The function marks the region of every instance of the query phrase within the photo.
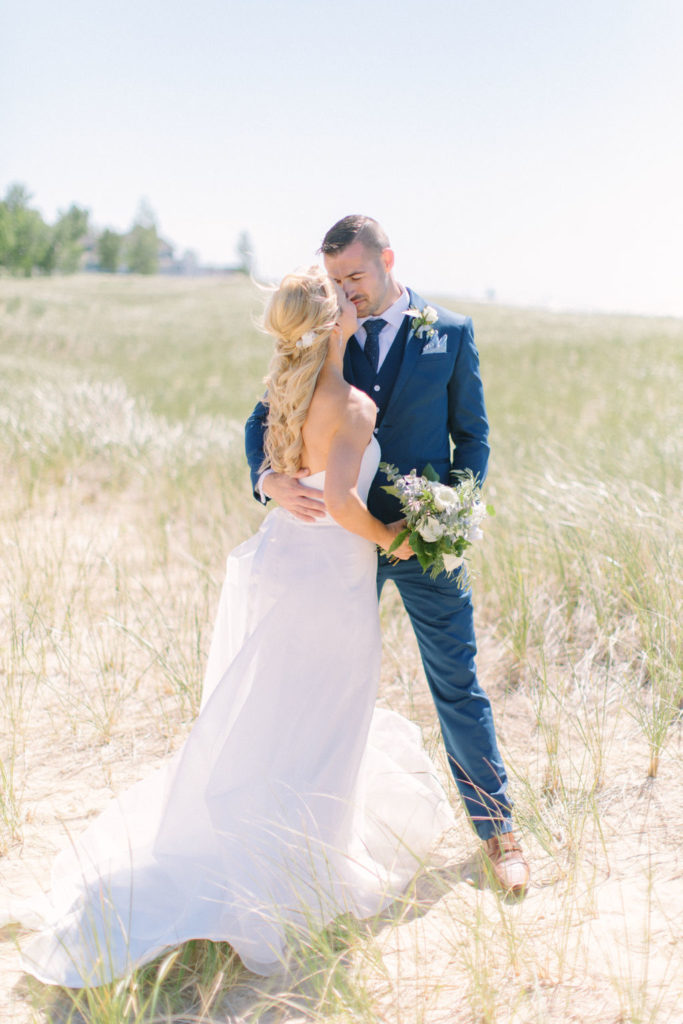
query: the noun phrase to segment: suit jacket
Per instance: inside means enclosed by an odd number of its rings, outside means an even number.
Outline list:
[[[420,474],[429,462],[444,483],[452,483],[451,470],[470,469],[482,483],[486,476],[489,452],[487,418],[471,319],[433,306],[438,315],[432,338],[417,337],[413,329],[409,330],[401,363],[383,416],[376,433],[382,452],[382,460],[396,466],[401,473],[408,473],[414,468]],[[245,446],[255,492],[263,455],[263,436],[268,409],[260,401],[246,423]],[[381,489],[387,482],[380,470],[372,483],[367,506],[381,521],[390,522],[401,517],[398,500]],[[426,302],[408,288],[411,306],[422,310]],[[345,375],[351,384],[356,384],[350,359],[345,358]]]

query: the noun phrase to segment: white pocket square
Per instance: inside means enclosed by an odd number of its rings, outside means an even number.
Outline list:
[[[444,332],[443,336],[435,333],[428,341],[422,350],[422,355],[426,355],[438,353],[442,353],[447,351],[447,336]]]

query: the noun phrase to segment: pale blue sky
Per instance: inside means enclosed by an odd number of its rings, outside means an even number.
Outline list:
[[[366,212],[382,221],[396,250],[398,277],[419,290],[479,298],[492,288],[501,301],[683,315],[683,4],[676,0],[419,0],[348,0],[339,4],[316,0],[133,0],[5,0],[0,17],[0,192],[15,180],[25,183],[47,219],[74,201],[89,208],[96,225],[128,228],[142,196],[149,198],[164,234],[180,248],[196,248],[204,261],[231,262],[239,230],[250,231],[260,274],[272,277],[311,260],[327,226],[348,212]]]

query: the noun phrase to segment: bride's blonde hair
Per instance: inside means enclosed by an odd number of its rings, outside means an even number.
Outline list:
[[[267,394],[264,400],[268,407],[267,427],[264,444],[265,457],[260,470],[270,468],[279,473],[293,473],[299,469],[302,446],[302,429],[321,369],[327,355],[330,336],[338,321],[340,310],[336,291],[330,279],[320,267],[314,266],[307,270],[288,274],[270,298],[263,320],[263,328],[275,338],[275,348],[265,380]]]

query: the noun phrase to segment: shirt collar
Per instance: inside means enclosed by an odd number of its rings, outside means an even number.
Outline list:
[[[410,299],[407,290],[403,288],[400,296],[394,303],[379,315],[383,319],[397,331],[401,326],[404,318],[403,314],[410,308]],[[376,318],[373,314],[373,317],[365,317],[359,321],[362,327],[366,319]]]

